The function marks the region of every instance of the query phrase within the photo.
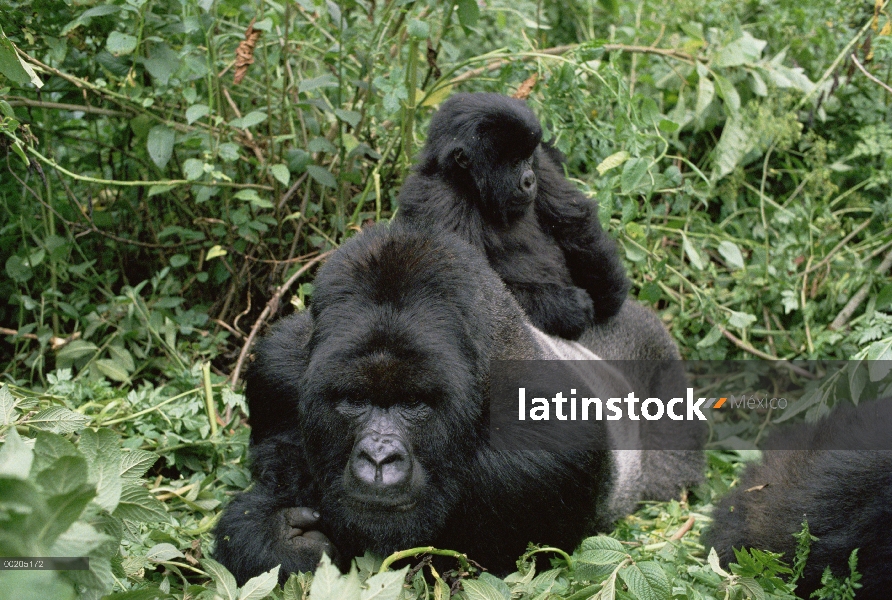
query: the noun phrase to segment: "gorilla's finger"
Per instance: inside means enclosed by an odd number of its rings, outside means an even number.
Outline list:
[[[291,527],[298,528],[306,530],[317,523],[320,516],[318,512],[311,508],[307,507],[292,507],[284,511],[286,523]]]

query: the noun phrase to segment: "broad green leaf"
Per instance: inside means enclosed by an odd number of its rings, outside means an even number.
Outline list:
[[[756,96],[765,97],[768,95],[768,88],[760,74],[755,70],[749,70],[749,74],[751,78],[750,83],[751,89]]]
[[[742,254],[738,246],[733,241],[725,240],[718,245],[718,251],[729,265],[730,266],[736,269],[742,269],[745,265]]]
[[[113,512],[117,506],[122,493],[121,464],[121,456],[120,441],[116,433],[109,429],[103,428],[97,431],[85,430],[81,435],[78,447],[88,461],[90,477],[90,482],[96,485],[97,494],[96,503],[109,512]]]
[[[16,409],[17,403],[16,399],[9,390],[8,385],[4,383],[5,384],[0,385],[0,425],[8,425],[14,422],[17,418],[18,409]]]
[[[154,80],[164,86],[168,85],[170,77],[179,69],[181,62],[180,54],[168,46],[167,44],[154,42],[152,45],[151,57],[144,60],[144,66]]]
[[[27,479],[32,463],[34,457],[33,450],[24,444],[14,426],[7,431],[5,441],[0,448],[0,477],[10,477],[23,480]]]
[[[848,374],[848,379],[851,397],[852,402],[857,405],[868,380],[868,375],[866,371],[866,365],[859,359],[854,361],[849,361],[846,367]]]
[[[455,5],[456,3],[457,8],[456,12],[460,23],[462,27],[467,28],[473,27],[477,25],[480,15],[480,8],[478,5],[476,0],[456,0]]]
[[[185,558],[184,554],[173,545],[165,542],[157,544],[148,551],[145,556],[147,559],[153,562],[162,562],[169,561],[175,558]]]
[[[715,573],[724,578],[730,577],[730,574],[721,567],[719,558],[715,548],[711,548],[709,552],[707,560],[710,567]]]
[[[190,125],[196,121],[206,116],[210,113],[210,108],[203,104],[193,104],[186,109],[185,114],[187,121]]]
[[[276,164],[270,166],[270,171],[274,178],[279,181],[283,185],[288,185],[290,178],[290,173],[287,166],[284,164]]]
[[[227,251],[219,245],[216,245],[209,249],[205,258],[208,260],[227,255]]]
[[[726,121],[720,139],[714,150],[712,181],[716,181],[732,172],[740,163],[743,158],[753,146],[754,140],[750,128],[744,125],[742,119],[737,116],[733,116]]]
[[[43,86],[43,83],[30,66],[19,58],[17,51],[11,41],[7,39],[1,27],[0,30],[0,72],[11,80],[20,85],[25,85],[30,82],[39,89]]]
[[[314,577],[310,589],[309,600],[339,600],[343,587],[343,579],[338,569],[331,562],[327,555],[324,554],[314,574]]]
[[[360,600],[397,600],[400,596],[408,567],[405,567],[398,571],[388,571],[374,575],[365,582],[366,588],[361,591]]]
[[[116,360],[112,359],[98,359],[93,363],[98,370],[104,375],[111,380],[125,383],[129,381],[129,376],[126,368]]]
[[[269,595],[276,586],[278,582],[278,576],[280,569],[280,564],[271,569],[271,570],[249,579],[239,590],[239,600],[261,600]]]
[[[335,177],[328,170],[323,167],[315,165],[309,165],[305,168],[312,178],[323,186],[331,188],[337,188],[337,183]]]
[[[709,78],[709,73],[703,66],[698,64],[697,70],[699,75],[697,100],[695,110],[695,115],[698,119],[702,117],[704,113],[712,102],[715,94],[715,87],[713,83]]]
[[[436,89],[435,91],[425,98],[421,105],[426,107],[433,106],[437,106],[448,98],[451,94],[453,90],[453,86],[449,84]]]
[[[158,459],[158,455],[153,452],[137,449],[132,449],[128,452],[122,452],[120,477],[124,478],[137,479],[143,476],[148,469],[153,466]]]
[[[335,109],[334,112],[337,117],[350,125],[355,128],[359,123],[361,118],[361,114],[359,112],[341,109]]]
[[[714,67],[725,67],[738,66],[747,63],[757,63],[761,58],[762,53],[768,41],[756,39],[749,32],[744,31],[741,37],[731,42],[719,50],[716,54],[713,60]]]
[[[868,347],[867,355],[869,376],[871,382],[876,382],[885,378],[892,369],[892,337],[874,342]]]
[[[740,577],[737,581],[738,585],[744,588],[746,598],[752,600],[766,600],[766,594],[764,590],[754,578],[750,577]]]
[[[580,544],[580,549],[584,551],[597,550],[612,550],[626,553],[626,549],[621,542],[613,538],[602,535],[588,537]]]
[[[204,173],[204,162],[198,159],[190,158],[185,160],[183,166],[183,172],[187,180],[193,181],[199,179]]]
[[[75,489],[64,494],[49,497],[46,501],[47,513],[42,520],[40,529],[37,533],[38,544],[43,547],[48,547],[80,517],[86,507],[97,493],[90,484],[82,484]]]
[[[698,270],[704,270],[704,263],[699,253],[695,248],[687,236],[683,234],[683,249],[691,264]]]
[[[76,455],[58,457],[55,463],[42,471],[36,476],[36,481],[48,496],[63,495],[76,492],[84,485],[88,484],[88,471],[87,462],[82,456]]]
[[[153,523],[160,522],[168,523],[170,519],[162,503],[152,496],[142,484],[141,480],[124,479],[123,482],[120,500],[113,514],[114,516],[132,521]]]
[[[237,128],[246,129],[263,122],[267,119],[267,114],[260,111],[252,111],[240,118],[230,121],[230,126]]]
[[[75,446],[63,436],[40,430],[35,436],[34,453],[34,462],[32,466],[31,476],[33,477],[35,473],[39,473],[55,464],[58,460],[66,456],[81,456]]]
[[[210,575],[215,584],[217,594],[225,600],[238,600],[238,590],[235,578],[223,565],[212,559],[207,558],[200,561],[203,569]]]
[[[503,592],[488,583],[484,581],[467,579],[461,582],[468,600],[510,600],[510,595],[504,595]]]
[[[650,561],[644,561],[627,566],[621,569],[618,574],[638,600],[669,600],[671,593],[671,588],[667,576],[656,562]]]
[[[151,159],[159,168],[163,169],[171,158],[175,139],[175,134],[174,130],[164,125],[157,125],[149,131],[147,139],[147,147]]]
[[[625,194],[634,192],[639,186],[647,173],[650,162],[647,158],[632,158],[625,163],[621,177],[621,191]]]
[[[740,97],[734,85],[727,79],[715,73],[713,77],[717,86],[719,95],[723,100],[728,113],[733,115],[738,113],[741,105]]]
[[[299,83],[298,90],[299,92],[304,93],[318,88],[329,87],[338,87],[338,80],[331,74],[328,73],[315,78],[303,80]]]
[[[629,159],[630,157],[629,153],[625,151],[619,151],[605,158],[596,168],[600,176],[602,176],[608,171],[621,165]]]
[[[797,401],[789,403],[788,406],[779,417],[774,420],[775,423],[781,423],[806,410],[824,401],[825,397],[829,394],[829,390],[825,390],[818,388],[812,390],[804,395]]]
[[[138,40],[135,36],[116,31],[112,31],[108,37],[106,43],[106,48],[112,55],[119,56],[130,54],[135,50]]]
[[[756,322],[756,317],[749,313],[735,311],[731,310],[728,322],[731,326],[742,329],[748,327]]]
[[[407,26],[407,31],[409,35],[416,38],[425,39],[430,35],[430,26],[424,21],[416,19],[410,19]]]
[[[76,432],[85,428],[90,422],[90,418],[82,414],[63,407],[53,406],[39,412],[28,419],[26,423],[30,426],[38,429],[54,433],[61,434]]]

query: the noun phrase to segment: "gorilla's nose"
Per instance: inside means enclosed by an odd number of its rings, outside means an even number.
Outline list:
[[[536,178],[535,174],[532,170],[528,170],[521,176],[520,186],[522,190],[528,193],[532,193],[535,189],[536,185]]]
[[[397,486],[409,482],[412,470],[412,461],[409,453],[403,442],[398,437],[386,435],[372,434],[363,438],[355,445],[350,461],[350,471],[357,481],[367,485],[382,488]]]

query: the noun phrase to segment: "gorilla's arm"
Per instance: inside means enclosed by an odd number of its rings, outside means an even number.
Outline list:
[[[506,285],[524,309],[533,325],[542,330],[566,339],[577,339],[594,319],[596,313],[591,296],[584,290],[575,286],[567,286],[555,283],[537,283],[506,281]]]
[[[280,583],[284,582],[289,573],[313,571],[324,552],[337,561],[337,551],[325,535],[313,529],[319,519],[319,514],[310,507],[317,504],[309,475],[304,470],[303,449],[293,441],[296,436],[280,433],[251,448],[254,487],[238,495],[225,509],[215,530],[216,547],[213,556],[233,573],[239,585],[256,575],[281,564]]]
[[[553,237],[562,250],[573,282],[587,292],[593,301],[596,321],[602,322],[617,313],[628,295],[630,284],[617,251],[616,245],[600,226],[596,206],[583,195],[564,177],[561,165],[548,149],[540,150],[537,173],[539,191],[536,201],[536,209],[542,229]]]

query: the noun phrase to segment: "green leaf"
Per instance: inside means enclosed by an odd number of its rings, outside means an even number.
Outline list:
[[[711,548],[708,555],[708,563],[710,567],[715,573],[724,578],[730,577],[730,574],[720,567],[720,561],[715,548]]]
[[[741,252],[739,248],[735,243],[728,240],[723,240],[718,246],[718,250],[725,260],[732,268],[741,269],[745,266],[744,260]]]
[[[23,283],[27,281],[33,276],[33,272],[31,268],[23,258],[12,254],[7,260],[5,264],[5,269],[10,278],[19,283]]]
[[[164,168],[171,158],[175,139],[175,134],[174,130],[164,125],[157,125],[149,131],[147,138],[147,147],[151,159],[160,169]]]
[[[141,480],[124,479],[123,482],[120,500],[113,514],[116,517],[137,522],[160,523],[167,523],[170,519],[162,503],[152,496],[142,484]]]
[[[721,338],[722,334],[721,330],[717,327],[713,326],[708,334],[696,344],[696,348],[707,348],[712,346],[718,342]]]
[[[629,153],[625,151],[619,151],[605,158],[596,168],[600,176],[602,176],[608,171],[625,163],[630,157]]]
[[[510,600],[510,594],[506,595],[500,590],[485,581],[467,579],[461,582],[468,600]]]
[[[631,592],[635,595],[638,600],[669,600],[671,593],[671,588],[667,576],[656,562],[650,561],[643,561],[625,567],[618,572],[619,577],[625,582]]]
[[[109,359],[98,359],[93,363],[100,372],[111,380],[121,382],[129,382],[129,376],[126,368],[115,360]]]
[[[88,484],[88,470],[87,461],[81,456],[77,455],[61,456],[56,462],[39,473],[36,477],[36,481],[48,496],[63,495],[70,493],[74,493],[84,485]]]
[[[112,31],[108,37],[106,43],[106,48],[112,55],[119,56],[130,54],[135,50],[138,40],[135,36],[116,31]]]
[[[824,398],[829,394],[829,390],[824,390],[818,388],[810,391],[804,395],[797,401],[790,403],[787,408],[778,418],[774,419],[774,423],[781,423],[806,410],[817,404],[823,402]]]
[[[701,118],[713,100],[715,93],[715,87],[713,83],[708,77],[709,73],[703,65],[697,64],[697,70],[699,75],[697,100],[695,110],[695,117]]]
[[[137,479],[143,476],[148,469],[153,466],[158,459],[158,455],[153,452],[137,449],[132,449],[128,452],[123,452],[121,459],[121,470],[120,474],[122,478]]]
[[[170,543],[159,543],[154,546],[146,553],[145,558],[153,562],[164,562],[169,561],[175,558],[185,558],[183,553]]]
[[[695,249],[690,240],[686,235],[683,235],[683,250],[694,268],[698,270],[704,270],[704,264],[699,252]]]
[[[270,171],[274,178],[282,184],[287,186],[290,180],[290,173],[286,164],[276,164],[270,166]]]
[[[651,162],[645,158],[632,158],[625,163],[621,178],[621,192],[627,194],[636,190],[647,172]]]
[[[29,418],[26,424],[37,429],[59,434],[70,433],[80,431],[86,427],[90,422],[90,418],[82,414],[63,407],[54,406],[41,411]]]
[[[717,67],[727,67],[738,66],[748,63],[757,63],[761,58],[762,53],[768,41],[755,39],[749,32],[745,31],[741,37],[731,42],[717,52],[713,59],[713,65]]]
[[[331,188],[337,188],[337,183],[335,177],[328,170],[323,167],[315,165],[309,165],[305,168],[312,178],[323,186]]]
[[[0,30],[0,72],[11,80],[20,85],[25,85],[30,82],[38,88],[42,87],[43,83],[29,65],[20,59],[16,50],[12,42],[7,39],[1,27]]]
[[[626,549],[621,542],[613,538],[602,535],[587,538],[580,544],[580,549],[584,551],[599,550],[612,550],[620,552],[627,553]]]
[[[764,590],[754,578],[750,577],[740,577],[737,581],[738,585],[744,588],[745,592],[745,597],[752,600],[766,600],[766,595]]]
[[[87,506],[97,493],[90,484],[83,484],[76,489],[65,494],[49,497],[46,502],[47,512],[42,521],[40,530],[37,534],[38,545],[48,547],[81,516]]]
[[[78,447],[88,461],[90,476],[90,482],[96,485],[97,494],[96,503],[109,512],[115,511],[122,494],[121,461],[120,441],[116,433],[109,429],[103,428],[97,431],[85,430],[81,435]]]
[[[337,117],[350,125],[354,128],[358,125],[361,119],[361,114],[355,111],[346,110],[342,109],[335,109],[334,112]]]
[[[715,73],[713,77],[718,88],[719,95],[724,101],[727,113],[731,115],[737,114],[740,110],[741,102],[739,94],[733,84],[727,79]]]
[[[322,558],[314,574],[314,577],[310,589],[310,595],[311,600],[339,600],[343,587],[343,580],[339,571],[331,562],[327,555],[323,554]]]
[[[867,354],[869,378],[871,382],[876,382],[885,378],[892,369],[892,337],[872,343],[868,348]]]
[[[204,162],[198,159],[190,158],[185,160],[183,166],[183,172],[187,180],[193,181],[199,179],[204,173]]]
[[[733,171],[753,146],[753,136],[749,127],[745,126],[741,118],[733,116],[726,121],[719,141],[714,150],[714,161],[712,177],[713,181],[720,179]]]
[[[239,600],[261,600],[271,593],[278,583],[278,576],[281,566],[277,565],[271,570],[249,579],[239,591]]]
[[[476,0],[456,0],[455,5],[456,3],[457,8],[456,12],[459,20],[460,25],[464,28],[469,28],[477,25],[480,15],[480,9]]]
[[[16,407],[18,403],[16,399],[9,390],[8,385],[4,383],[5,384],[0,385],[0,425],[8,425],[13,423],[17,418],[18,411]]]
[[[211,577],[215,584],[217,594],[226,600],[238,600],[238,590],[235,578],[223,565],[212,559],[207,558],[200,561],[202,567]]]
[[[188,107],[185,113],[187,121],[190,125],[196,121],[206,116],[210,113],[210,108],[203,104],[195,104]]]
[[[208,251],[205,258],[206,260],[210,260],[218,257],[225,256],[228,252],[219,245],[216,245],[211,248]]]
[[[388,571],[374,575],[365,582],[366,588],[361,591],[360,600],[397,600],[401,593],[406,575],[409,567],[405,567],[398,571]]]
[[[24,444],[15,428],[11,428],[7,431],[5,441],[0,450],[0,477],[10,477],[23,480],[27,479],[32,463],[34,457],[33,450]]]
[[[852,402],[857,405],[868,380],[868,376],[863,361],[857,360],[847,362],[846,368],[848,372],[848,379],[851,397]]]
[[[757,320],[755,316],[749,313],[734,311],[732,310],[728,321],[729,325],[738,328],[743,329],[750,326]]]
[[[301,94],[318,88],[329,87],[338,87],[338,80],[331,74],[328,73],[315,78],[303,80],[299,83],[298,90]]]
[[[234,119],[229,123],[232,127],[244,129],[251,127],[263,122],[267,119],[267,114],[260,111],[252,111],[240,118]]]
[[[32,466],[32,477],[35,473],[39,473],[55,464],[60,459],[66,456],[81,456],[73,444],[62,436],[45,431],[38,431],[35,437],[34,452],[34,463]]]
[[[430,30],[428,23],[417,19],[409,19],[407,30],[410,36],[421,39],[429,38]]]

